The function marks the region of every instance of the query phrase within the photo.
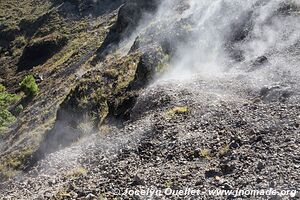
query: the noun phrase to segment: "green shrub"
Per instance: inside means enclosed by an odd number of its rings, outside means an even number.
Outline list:
[[[7,127],[17,119],[7,110],[5,109],[0,109],[0,130],[2,130],[6,127]]]
[[[15,94],[11,94],[7,93],[5,87],[2,85],[0,85],[0,130],[1,130],[8,126],[16,120],[15,116],[13,116],[11,112],[8,110],[11,105],[17,102],[20,98],[19,96]]]
[[[9,107],[10,105],[15,103],[21,98],[18,95],[14,94],[10,94],[6,92],[0,92],[0,109],[5,109]]]
[[[20,88],[27,96],[32,97],[36,95],[39,91],[38,85],[36,83],[35,78],[31,75],[27,75],[29,76],[26,76],[23,80],[19,85],[20,85]]]

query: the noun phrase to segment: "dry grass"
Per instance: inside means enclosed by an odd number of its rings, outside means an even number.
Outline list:
[[[208,159],[211,159],[211,153],[209,149],[201,149],[199,153],[200,157],[210,160]]]
[[[230,146],[227,144],[225,145],[219,150],[219,154],[221,157],[226,155],[230,150]]]
[[[176,106],[178,107],[174,107],[168,110],[166,114],[166,118],[168,119],[174,117],[176,115],[178,115],[188,113],[188,111],[189,111],[187,106]]]
[[[85,168],[81,167],[79,167],[74,169],[70,172],[69,173],[68,172],[66,176],[70,178],[74,178],[86,175],[88,172]]]

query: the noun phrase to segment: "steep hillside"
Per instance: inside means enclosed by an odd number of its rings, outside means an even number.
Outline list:
[[[96,0],[54,0],[50,1],[26,0],[20,6],[18,1],[1,2],[0,25],[0,151],[0,198],[7,199],[231,199],[236,198],[261,199],[299,199],[300,169],[300,128],[300,78],[299,74],[300,48],[300,3],[295,0],[251,0],[247,1],[229,0],[198,1],[194,0]],[[267,190],[271,188],[278,191],[287,190],[291,193],[255,196],[248,194],[211,195],[212,190]],[[127,190],[138,191],[147,190],[164,191],[167,187],[173,190],[196,189],[202,192],[198,195],[160,194],[151,195],[131,194]]]
[[[1,66],[1,82],[10,93],[14,93],[21,97],[21,100],[16,104],[11,105],[9,109],[13,114],[16,106],[22,105],[22,111],[14,116],[18,119],[8,127],[1,127],[1,168],[7,174],[6,170],[12,170],[20,168],[23,163],[38,147],[46,131],[52,128],[56,118],[57,108],[78,80],[82,73],[88,70],[90,67],[87,63],[91,60],[96,51],[104,40],[109,29],[114,23],[116,19],[118,9],[122,2],[118,1],[111,2],[103,1],[103,7],[100,3],[93,5],[85,5],[79,1],[78,2],[66,1],[31,1],[27,0],[18,7],[19,1],[1,1]],[[35,76],[40,92],[33,98],[27,98],[19,89],[19,84],[25,76],[29,74]],[[104,9],[94,9],[90,6],[100,6]]]

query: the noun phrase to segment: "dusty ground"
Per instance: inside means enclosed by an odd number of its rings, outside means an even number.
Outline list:
[[[191,83],[173,83],[167,82],[153,85],[142,94],[133,112],[134,121],[129,123],[124,128],[110,127],[111,134],[107,136],[97,133],[79,141],[73,146],[49,155],[35,166],[27,174],[21,174],[15,179],[1,185],[1,194],[3,199],[109,199],[149,199],[149,197],[124,195],[126,188],[138,190],[145,188],[151,188],[164,189],[169,187],[175,189],[191,188],[198,189],[204,192],[211,189],[261,189],[294,190],[299,189],[300,178],[299,153],[299,124],[300,120],[298,96],[294,96],[285,103],[265,101],[259,96],[259,92],[249,86],[246,90],[237,90],[245,87],[246,82],[224,81],[220,80],[198,80]],[[238,196],[238,198],[257,199],[299,199],[299,192],[297,197],[285,196],[281,197],[269,196],[254,197],[246,196]],[[186,199],[224,199],[233,197],[214,197],[206,193],[196,197],[184,197]],[[177,106],[182,107],[187,106],[188,110],[175,113],[169,110]],[[183,197],[169,196],[161,196],[152,199],[182,199]]]

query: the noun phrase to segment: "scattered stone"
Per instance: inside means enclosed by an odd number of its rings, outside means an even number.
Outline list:
[[[225,165],[221,165],[220,167],[223,174],[225,175],[233,173],[235,169],[235,166],[232,164],[223,164]]]
[[[264,169],[265,166],[264,165],[262,162],[258,162],[257,166],[257,170],[260,171],[263,169]]]
[[[140,178],[140,177],[136,175],[133,179],[133,182],[131,184],[132,186],[136,186],[140,185],[144,186],[145,184],[144,180]]]
[[[91,194],[89,194],[84,198],[87,200],[91,200],[96,199],[96,196],[95,195],[90,193]]]
[[[220,176],[222,174],[216,169],[209,169],[205,171],[205,177],[207,178],[211,178],[216,176]]]

